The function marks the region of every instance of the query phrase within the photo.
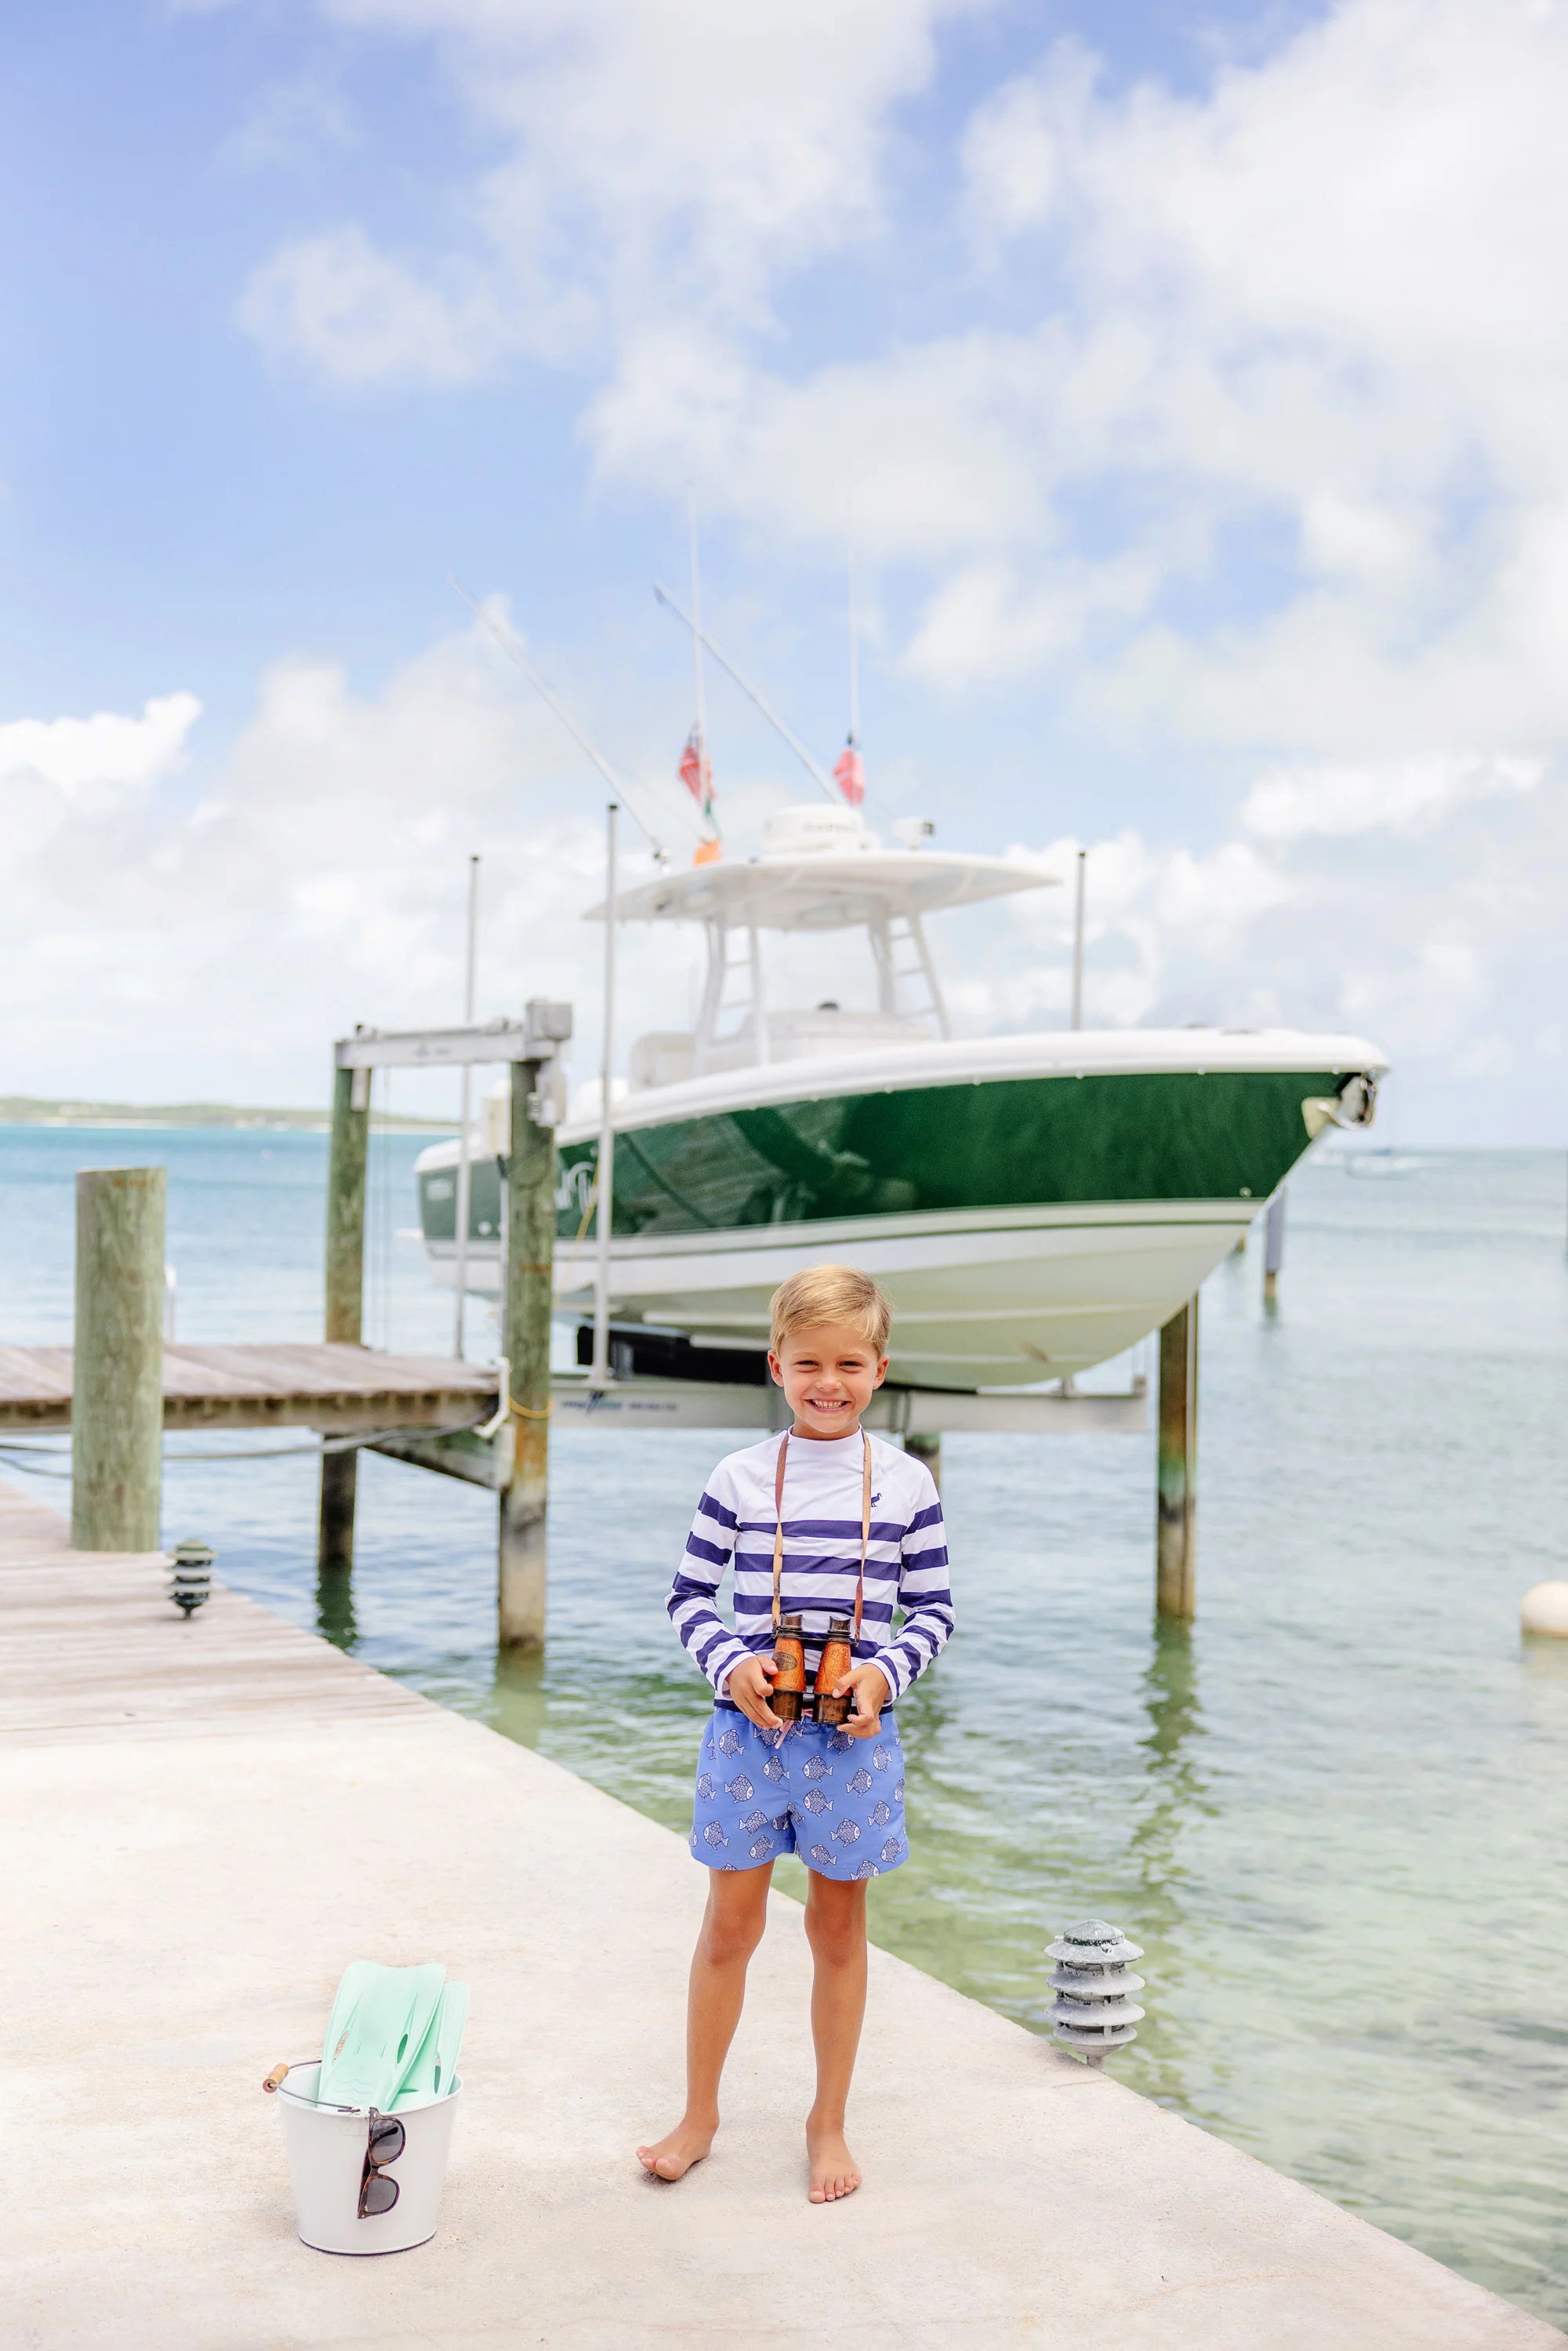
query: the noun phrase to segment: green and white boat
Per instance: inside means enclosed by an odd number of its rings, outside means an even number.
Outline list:
[[[759,1376],[771,1290],[790,1272],[825,1259],[850,1259],[874,1274],[895,1303],[892,1378],[906,1384],[967,1390],[1067,1379],[1116,1355],[1163,1323],[1227,1255],[1323,1126],[1369,1124],[1384,1057],[1364,1039],[1245,1028],[1132,1029],[954,1038],[922,924],[931,913],[1048,885],[1057,878],[1022,861],[880,846],[852,810],[811,806],[773,819],[758,857],[668,872],[618,897],[618,921],[700,923],[708,935],[707,979],[694,1030],[645,1036],[631,1049],[629,1086],[615,1102],[610,1301],[621,1369],[729,1364],[734,1377]],[[767,991],[766,934],[863,931],[875,983],[874,1008],[775,1007]],[[559,1128],[557,1312],[586,1325],[593,1301],[598,1113]],[[493,1138],[474,1138],[466,1286],[493,1295],[499,1288],[500,1168]],[[434,1145],[417,1161],[422,1227],[433,1273],[455,1282],[458,1143]]]

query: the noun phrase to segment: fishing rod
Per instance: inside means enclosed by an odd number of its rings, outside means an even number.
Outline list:
[[[661,583],[654,582],[654,594],[694,635],[733,679],[780,736],[835,806],[841,805],[840,795],[831,780],[789,728],[708,635]]]
[[[516,632],[505,628],[451,575],[447,582],[470,608],[476,620],[530,683],[629,810],[648,841],[656,862],[663,868],[671,862],[670,854],[640,814],[626,787],[568,707],[539,672]]]

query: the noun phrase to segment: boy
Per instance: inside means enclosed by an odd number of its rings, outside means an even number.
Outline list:
[[[791,1429],[723,1459],[702,1499],[667,1606],[683,1643],[715,1687],[716,1703],[700,1751],[691,1851],[713,1873],[688,1985],[686,2112],[671,2133],[636,2152],[647,2172],[674,2182],[709,2152],[717,2125],[719,2076],[741,2011],[747,1963],[763,1933],[773,1860],[796,1851],[810,1869],[805,1926],[814,1961],[811,2022],[817,2064],[816,2096],[806,2124],[811,2202],[850,2195],[862,2178],[844,2141],[845,2110],[865,2002],[867,1882],[905,1860],[903,1750],[889,1708],[941,1651],[953,1625],[944,1531],[936,1489],[925,1465],[860,1428],[861,1416],[886,1374],[891,1306],[873,1280],[852,1268],[825,1264],[789,1278],[773,1296],[769,1366],[794,1416]],[[853,1662],[832,1687],[853,1704],[842,1727],[782,1722],[768,1703],[779,1671],[773,1643],[782,1618],[801,1620],[807,1690],[812,1687],[831,1618],[852,1621]],[[726,1627],[713,1602],[733,1559],[736,1631]]]

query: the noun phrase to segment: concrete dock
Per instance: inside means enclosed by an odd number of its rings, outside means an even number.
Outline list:
[[[727,2080],[727,2124],[715,2156],[674,2189],[643,2177],[631,2149],[678,2114],[685,1972],[706,1879],[678,1838],[524,1749],[419,1698],[225,1591],[187,1624],[168,1604],[160,1559],[72,1552],[53,1512],[0,1490],[0,1849],[7,1928],[0,1942],[0,2102],[5,2136],[0,2351],[252,2351],[371,2344],[377,2351],[627,2351],[632,2346],[869,2339],[910,2347],[1048,2346],[1051,2351],[1541,2351],[1567,2338],[889,1955],[873,1951],[870,2015],[850,2132],[867,2185],[841,2206],[807,2205],[800,2125],[810,2095],[806,1951],[798,1906],[779,1896]],[[273,2062],[315,2054],[337,1974],[351,1956],[443,1960],[474,1990],[464,2098],[440,2234],[420,2251],[362,2263],[309,2252],[294,2236],[278,2113],[258,2086]]]

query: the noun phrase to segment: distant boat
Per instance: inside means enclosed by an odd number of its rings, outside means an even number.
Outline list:
[[[1018,860],[883,846],[851,808],[784,810],[768,823],[761,855],[665,872],[618,897],[619,921],[701,924],[708,940],[708,977],[693,1031],[646,1035],[631,1048],[629,1087],[616,1099],[611,1306],[625,1366],[674,1369],[683,1350],[730,1350],[736,1377],[760,1377],[770,1292],[791,1271],[827,1259],[852,1259],[883,1283],[895,1306],[892,1377],[907,1384],[970,1389],[1056,1381],[1112,1358],[1165,1322],[1226,1257],[1319,1131],[1369,1124],[1385,1058],[1364,1039],[1248,1028],[1087,1030],[954,1038],[921,924],[926,914],[1049,885],[1056,877]],[[763,935],[858,930],[867,937],[875,1007],[780,1007],[768,998]],[[556,1311],[583,1326],[592,1315],[598,1107],[560,1125]],[[499,1286],[500,1133],[474,1136],[466,1285],[494,1296]],[[432,1145],[416,1162],[422,1228],[433,1276],[455,1282],[457,1141]]]
[[[1427,1163],[1420,1157],[1397,1152],[1391,1147],[1343,1150],[1336,1155],[1347,1176],[1359,1180],[1385,1180],[1409,1177],[1421,1170]]]

